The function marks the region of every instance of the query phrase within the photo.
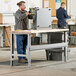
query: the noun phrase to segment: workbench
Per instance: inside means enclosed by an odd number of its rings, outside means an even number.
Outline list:
[[[10,55],[11,59],[10,60],[10,65],[13,66],[14,56],[21,56],[25,57],[27,55],[15,54],[14,51],[14,35],[21,35],[26,34],[28,37],[27,53],[28,65],[28,67],[31,67],[31,58],[30,54],[32,51],[36,51],[44,49],[46,50],[47,49],[58,48],[62,48],[63,46],[64,50],[64,55],[65,53],[64,60],[66,63],[67,59],[67,53],[68,43],[67,38],[68,40],[68,34],[66,33],[70,30],[66,29],[52,29],[48,30],[27,30],[13,31],[11,33],[11,51],[10,49],[11,53],[11,57]],[[37,45],[31,45],[31,34],[37,34],[48,33],[52,33],[53,32],[62,32],[64,35],[64,42],[60,43],[49,44]]]

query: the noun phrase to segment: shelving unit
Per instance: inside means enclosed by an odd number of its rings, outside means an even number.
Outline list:
[[[73,25],[68,25],[69,31],[69,44],[76,44],[76,36],[75,35],[71,35],[72,32],[76,33],[76,31],[73,30],[76,30],[76,24]]]

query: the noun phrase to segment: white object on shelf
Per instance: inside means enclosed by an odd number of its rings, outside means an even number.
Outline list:
[[[71,21],[67,23],[70,25],[75,25],[75,22]]]

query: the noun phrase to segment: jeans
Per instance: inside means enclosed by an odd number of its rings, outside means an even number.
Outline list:
[[[17,52],[18,54],[22,54],[26,55],[27,42],[27,35],[16,35],[16,40],[17,48]],[[26,57],[18,56],[18,59],[26,59]]]

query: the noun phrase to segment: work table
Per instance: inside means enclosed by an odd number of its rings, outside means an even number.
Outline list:
[[[20,35],[23,34],[21,35],[26,34],[28,37],[28,39],[27,42],[28,40],[27,51],[28,65],[28,67],[31,67],[31,57],[30,53],[33,51],[36,51],[44,49],[46,50],[47,49],[58,48],[62,48],[63,46],[64,50],[64,55],[65,53],[64,61],[66,62],[68,58],[67,59],[68,54],[67,56],[68,41],[66,40],[68,40],[68,36],[67,31],[68,33],[69,29],[52,29],[48,30],[24,30],[12,31],[11,34],[11,51],[10,49],[11,53],[10,65],[13,66],[13,62],[14,56],[21,56],[25,57],[27,55],[23,55],[19,54],[21,55],[17,54],[14,54],[14,35],[18,35],[16,34]],[[49,35],[48,33],[52,33],[53,32],[58,32],[63,33],[64,38],[63,36],[64,40],[63,41],[65,42],[51,44],[35,45],[31,45],[31,34],[36,34],[36,33],[40,34],[45,33]],[[48,37],[48,39],[49,39],[49,38]]]

